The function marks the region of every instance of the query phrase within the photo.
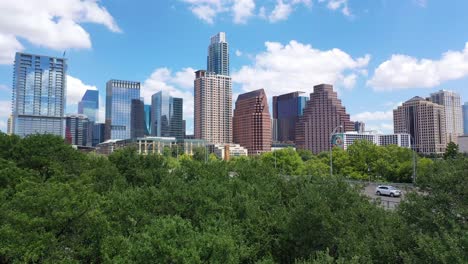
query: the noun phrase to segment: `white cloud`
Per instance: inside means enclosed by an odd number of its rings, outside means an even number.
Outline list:
[[[253,65],[243,66],[239,71],[232,73],[233,81],[241,85],[244,91],[250,91],[262,88],[267,89],[269,97],[275,95],[301,90],[306,92],[311,91],[314,85],[325,83],[334,84],[338,86],[350,89],[355,85],[356,80],[363,70],[368,65],[370,58],[369,54],[359,58],[354,58],[340,49],[322,50],[315,49],[310,45],[302,44],[293,40],[286,45],[276,42],[265,42],[266,51],[256,55],[254,59]]]
[[[462,51],[448,51],[443,54],[439,60],[419,59],[405,55],[392,55],[390,59],[384,62],[377,67],[372,78],[366,84],[377,90],[393,90],[415,88],[429,88],[437,86],[446,81],[459,79],[468,76],[468,41]]]
[[[272,23],[285,20],[290,16],[298,5],[303,5],[307,7],[311,7],[313,2],[312,0],[281,0],[262,2],[263,5],[256,10],[256,4],[260,1],[250,0],[178,0],[184,3],[188,4],[190,10],[196,17],[209,24],[213,24],[217,16],[227,13],[233,17],[233,22],[236,24],[246,24],[250,18],[257,17],[267,20]],[[317,1],[326,3],[328,8],[332,10],[340,10],[345,16],[351,16],[351,13],[348,7],[348,0],[319,0]]]
[[[189,67],[190,68],[185,68],[178,72],[174,73],[169,68],[159,68],[154,71],[149,78],[144,81],[141,91],[141,95],[144,99],[146,104],[151,104],[151,96],[155,93],[162,91],[168,92],[171,96],[181,98],[183,98],[184,118],[187,122],[187,132],[188,134],[192,133],[193,127],[193,113],[194,109],[193,88],[193,82],[195,78],[194,69]],[[191,76],[188,75],[191,71]]]
[[[2,0],[0,3],[1,14],[0,19],[0,63],[5,64],[12,63],[13,56],[16,51],[20,51],[24,48],[18,40],[18,38],[24,39],[33,44],[39,46],[59,50],[74,48],[91,48],[91,42],[89,33],[84,30],[80,23],[92,23],[104,25],[112,32],[122,32],[105,7],[101,6],[97,0],[44,0],[40,1],[32,0]]]
[[[325,3],[327,4],[327,8],[331,10],[340,10],[342,14],[349,17],[350,16],[352,16],[351,12],[348,5],[348,0],[319,0],[320,3]]]
[[[7,121],[9,117],[11,114],[11,101],[9,100],[4,100],[0,101],[0,130],[6,132],[7,130]]]
[[[240,50],[236,50],[235,53],[235,55],[239,57],[242,56],[242,52]]]
[[[288,18],[292,11],[292,7],[291,5],[286,3],[286,5],[282,0],[278,0],[276,5],[272,12],[269,16],[268,18],[270,22],[274,23],[282,20],[286,20]]]
[[[384,111],[386,112],[381,111],[371,112],[365,112],[359,113],[355,115],[352,115],[351,118],[354,121],[362,121],[366,122],[373,121],[386,121],[393,120],[393,110],[389,110],[391,111]]]
[[[427,0],[413,0],[418,6],[422,7],[426,7],[427,5]]]
[[[0,32],[0,64],[9,64],[13,62],[14,60],[14,56],[15,52],[20,51],[22,51],[24,48],[13,35],[9,35],[1,34],[1,30]]]
[[[87,89],[88,90],[97,90],[97,87],[95,86],[84,84],[80,79],[67,75],[67,95],[66,102],[68,107],[71,106],[76,106],[83,96]]]
[[[248,18],[252,17],[254,14],[255,6],[255,2],[252,0],[236,0],[232,8],[234,16],[234,23],[240,24],[244,24],[247,22]]]
[[[0,91],[3,92],[11,92],[10,88],[6,85],[2,84],[0,84]]]

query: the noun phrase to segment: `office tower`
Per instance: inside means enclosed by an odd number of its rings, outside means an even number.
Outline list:
[[[355,123],[354,121],[354,131],[360,133],[364,133],[365,131],[365,123],[360,121],[356,121]]]
[[[78,113],[86,115],[91,122],[96,122],[99,106],[99,97],[98,90],[87,90],[78,104]]]
[[[272,138],[271,135],[271,119],[266,95],[264,90],[261,89],[239,95],[235,105],[235,108],[233,116],[233,142],[239,144],[243,147],[247,148],[249,155],[254,155],[265,152],[271,151]]]
[[[296,124],[299,118],[303,114],[303,110],[306,104],[308,98],[300,95],[304,93],[297,91],[298,92],[294,92],[277,96],[273,96],[273,140],[280,142],[286,142],[290,143],[295,142],[296,128]]]
[[[458,137],[463,134],[463,121],[461,101],[459,94],[451,91],[441,90],[431,94],[430,100],[434,103],[444,106],[445,112],[446,132],[446,143],[452,142],[457,143]]]
[[[151,131],[153,136],[164,137],[174,137],[178,139],[184,139],[183,124],[183,99],[170,96],[167,92],[161,91],[152,95],[152,103],[151,108],[152,124]]]
[[[93,127],[92,146],[96,146],[101,143],[105,141],[105,124],[103,123],[95,123],[93,126]]]
[[[468,102],[464,102],[466,103],[463,106],[463,115],[464,131],[464,135],[468,135]]]
[[[145,120],[144,103],[142,100],[138,99],[132,99],[131,104],[131,139],[135,139],[139,137],[143,137],[145,134]]]
[[[106,107],[105,122],[106,124],[105,139],[131,139],[131,105],[133,99],[140,99],[140,82],[127,81],[121,80],[109,80],[106,85]]]
[[[7,133],[8,135],[12,135],[13,131],[13,117],[14,116],[10,115],[7,122]]]
[[[394,133],[409,133],[412,137],[412,141],[411,143],[416,151],[425,154],[439,154],[444,153],[447,143],[445,113],[444,106],[431,102],[420,97],[416,96],[404,103],[393,111],[394,119]]]
[[[88,141],[88,137],[89,125],[90,122],[87,116],[82,114],[73,114],[71,115],[67,115],[65,119],[66,121],[66,138],[69,143],[73,145],[82,146],[87,146]]]
[[[333,89],[332,85],[323,84],[314,86],[314,92],[310,96],[310,100],[307,102],[302,115],[299,119],[296,130],[296,144],[297,148],[311,150],[315,155],[323,151],[329,151],[331,144],[331,135],[333,131],[343,131],[345,132],[354,130],[354,123],[350,121],[350,117],[345,108],[342,104],[340,99],[338,99],[337,94]],[[341,124],[342,128],[338,128]]]
[[[219,32],[219,33],[211,37],[211,41],[208,48],[207,67],[207,71],[211,73],[215,73],[219,75],[229,76],[229,48],[228,44],[226,40],[226,34],[223,32]]]
[[[195,89],[194,94],[194,134],[196,139],[203,139],[213,144],[224,143],[230,143],[232,140],[232,82],[230,77],[207,72],[203,70],[200,70],[195,73],[196,77],[194,84]]]
[[[144,105],[145,124],[145,135],[149,136],[150,134],[151,136],[151,122],[152,124],[151,117],[151,105]]]
[[[13,133],[23,137],[30,134],[43,133],[48,133],[64,137],[64,110],[66,103],[66,80],[67,66],[66,59],[22,53],[16,53],[14,65],[13,85],[12,94],[12,115]]]

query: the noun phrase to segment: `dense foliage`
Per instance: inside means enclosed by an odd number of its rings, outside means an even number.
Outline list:
[[[227,162],[199,153],[195,159],[184,155],[174,158],[170,151],[161,156],[140,156],[132,149],[123,149],[107,157],[80,153],[63,143],[62,139],[48,135],[34,135],[24,139],[0,134],[0,263],[355,263],[466,263],[468,259],[467,198],[468,162],[462,158],[426,162],[424,166],[419,165],[418,182],[421,187],[420,192],[410,194],[396,211],[386,210],[370,202],[359,190],[337,176],[329,176],[327,155],[316,156],[304,151],[296,152],[290,149],[266,154],[258,158],[240,158]],[[382,176],[405,180],[412,152],[394,147],[384,149],[369,145],[347,151],[334,150],[334,165],[339,175]]]

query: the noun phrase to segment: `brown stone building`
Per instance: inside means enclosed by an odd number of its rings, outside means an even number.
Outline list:
[[[330,136],[334,129],[341,125],[343,128],[335,130],[338,132],[354,131],[354,123],[350,121],[350,117],[345,108],[342,104],[340,99],[338,99],[337,94],[333,89],[333,85],[323,84],[320,85],[314,86],[314,92],[310,94],[310,99],[307,103],[303,111],[303,115],[296,124],[296,147],[300,149],[307,149],[316,154],[330,149]]]
[[[235,108],[233,118],[233,141],[238,144],[248,149],[248,155],[255,155],[264,152],[271,151],[272,136],[271,133],[271,119],[266,95],[263,89],[257,90],[239,95],[235,105]]]
[[[416,96],[406,102],[401,106],[394,110],[394,133],[409,133],[413,138],[412,145],[416,151],[425,154],[439,154],[444,153],[447,145],[446,126],[444,106],[431,102],[423,98]]]

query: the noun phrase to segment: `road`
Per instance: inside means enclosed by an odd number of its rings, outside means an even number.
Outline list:
[[[375,194],[375,190],[378,185],[379,184],[371,183],[366,185],[363,191],[371,200],[376,200],[380,198],[382,206],[386,207],[384,208],[392,209],[396,208],[401,201],[405,196],[407,192],[404,188],[399,188],[402,192],[402,196],[400,197],[380,196],[379,196]]]

